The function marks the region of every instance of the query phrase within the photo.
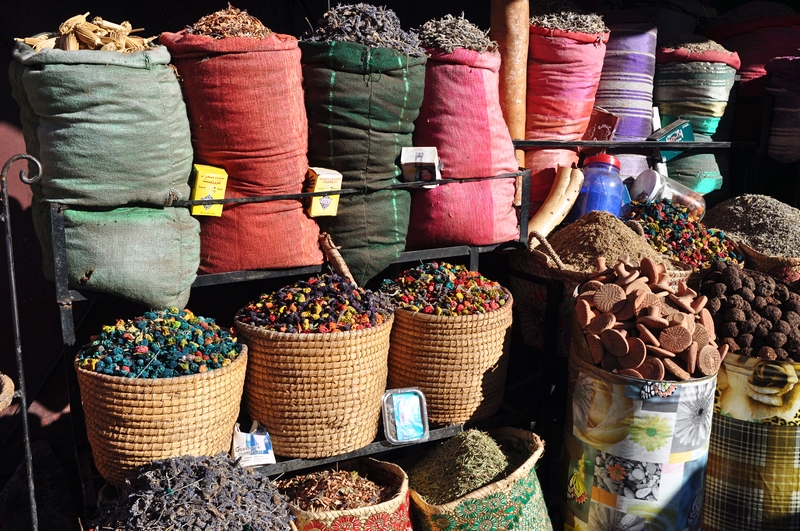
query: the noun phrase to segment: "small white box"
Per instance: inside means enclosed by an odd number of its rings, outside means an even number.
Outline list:
[[[401,165],[405,182],[430,182],[441,179],[441,165],[436,147],[403,147],[401,154]]]

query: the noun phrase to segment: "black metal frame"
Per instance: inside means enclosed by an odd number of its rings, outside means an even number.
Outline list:
[[[60,314],[63,344],[73,345],[76,341],[72,308],[73,302],[88,300],[97,295],[89,291],[69,289],[66,249],[67,245],[64,224],[64,212],[69,206],[51,203],[50,212],[56,292]],[[480,254],[499,250],[524,248],[527,243],[527,223],[520,223],[520,240],[489,246],[469,246],[465,245],[403,252],[393,263],[402,263],[458,256],[469,256],[469,269],[478,270]],[[322,271],[322,265],[279,270],[258,270],[238,271],[197,276],[191,288],[303,275],[312,275]],[[327,195],[341,195],[368,194],[368,191],[357,189],[342,189],[334,194],[330,191],[238,198],[177,201],[171,206],[188,207],[199,205],[252,203],[291,199],[296,200]],[[530,170],[521,167],[518,172],[501,174],[497,176],[459,179],[443,179],[436,181],[436,185],[454,185],[459,183],[512,178],[521,180],[521,201],[520,212],[527,212],[529,207],[530,187]],[[388,189],[416,189],[431,185],[427,181],[392,184]]]
[[[33,531],[39,531],[38,516],[35,494],[33,464],[28,417],[28,408],[19,319],[18,301],[16,285],[11,223],[7,179],[7,175],[13,163],[20,160],[27,160],[36,166],[36,174],[27,179],[25,169],[21,170],[19,175],[22,182],[29,185],[39,180],[41,176],[41,163],[35,158],[26,154],[13,155],[5,164],[0,175],[0,186],[2,190],[2,212],[0,212],[0,220],[6,224],[6,244],[14,337],[15,341],[15,353],[19,387],[12,397],[20,399],[22,420],[26,471],[29,494],[29,505],[32,527]]]

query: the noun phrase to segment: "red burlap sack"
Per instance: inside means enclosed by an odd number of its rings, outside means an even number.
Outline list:
[[[192,135],[196,162],[224,168],[229,175],[226,197],[231,198],[300,193],[309,167],[306,156],[308,140],[307,121],[303,95],[300,51],[295,37],[273,33],[264,39],[234,38],[215,39],[183,32],[162,34],[160,40],[169,50],[182,82]],[[301,200],[282,200],[263,203],[224,205],[222,217],[201,217],[201,273],[218,273],[237,270],[290,268],[322,263],[323,257],[318,245],[319,227],[305,214]]]
[[[603,64],[609,33],[595,34],[576,33],[547,29],[531,25],[527,69],[527,99],[526,140],[580,140],[586,130],[594,104]],[[547,196],[555,177],[557,165],[568,166],[578,161],[577,149],[533,149],[526,151],[525,164],[531,171],[531,213],[535,212]]]
[[[426,66],[424,98],[413,136],[414,146],[435,146],[444,165],[441,177],[451,179],[491,176],[518,171],[515,153],[499,102],[499,71],[501,59],[498,53],[481,53],[460,48],[448,53],[433,49],[427,50],[430,55]],[[518,239],[519,231],[513,202],[515,191],[515,178],[443,185],[432,189],[413,190],[411,211],[407,242],[407,248],[428,248],[451,245],[488,245]]]

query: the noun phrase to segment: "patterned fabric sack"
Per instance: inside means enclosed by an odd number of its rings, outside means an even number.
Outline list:
[[[337,511],[310,512],[301,509],[289,499],[290,512],[295,516],[292,527],[300,531],[412,531],[409,513],[409,497],[408,476],[398,465],[369,458],[338,463],[338,469],[355,471],[381,485],[397,485],[397,494],[388,501],[363,508]]]
[[[488,431],[503,448],[522,449],[531,456],[516,470],[505,478],[487,485],[449,503],[435,506],[427,504],[417,492],[411,489],[411,510],[415,531],[457,531],[461,530],[494,531],[553,531],[536,471],[536,465],[544,450],[544,443],[537,435],[530,432],[513,428],[503,428]]]
[[[677,382],[635,379],[614,374],[583,361],[576,349],[570,359],[567,418],[565,423],[566,477],[568,481],[562,504],[566,528],[599,531],[610,529],[671,530],[698,530],[700,526],[705,468],[707,459],[716,376]],[[573,345],[582,344],[586,348],[585,341],[574,341]]]
[[[718,378],[705,484],[705,502],[703,514],[703,529],[708,531],[783,530],[800,528],[800,465],[797,460],[800,450],[800,386],[798,382],[800,364],[728,354],[721,367]]]

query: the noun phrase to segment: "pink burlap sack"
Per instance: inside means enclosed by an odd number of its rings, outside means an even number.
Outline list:
[[[594,34],[576,33],[547,29],[531,25],[527,73],[527,97],[526,140],[581,140],[589,121],[601,75],[609,33]],[[531,171],[531,214],[535,212],[547,196],[554,180],[557,166],[569,166],[578,161],[577,149],[545,149],[536,148],[526,151],[525,164]]]
[[[415,146],[435,146],[444,165],[441,177],[449,179],[491,176],[518,171],[515,153],[499,102],[499,70],[501,59],[499,54],[489,52],[481,53],[460,48],[449,53],[430,48],[426,72],[424,97],[419,116],[415,123],[413,141]],[[427,248],[451,245],[488,245],[518,239],[519,231],[513,202],[515,191],[515,178],[442,185],[432,189],[412,190],[412,202],[407,244],[408,248]]]
[[[168,49],[182,82],[182,87],[190,123],[196,162],[224,168],[229,175],[225,197],[232,198],[301,193],[307,170],[308,127],[302,87],[301,54],[295,37],[273,33],[264,39],[236,38],[215,39],[182,31],[178,33],[163,33],[159,39]],[[201,273],[218,273],[237,270],[290,268],[318,264],[324,259],[318,245],[319,229],[314,221],[306,216],[300,200],[283,200],[254,204],[225,205],[222,217],[205,217],[201,219]]]

